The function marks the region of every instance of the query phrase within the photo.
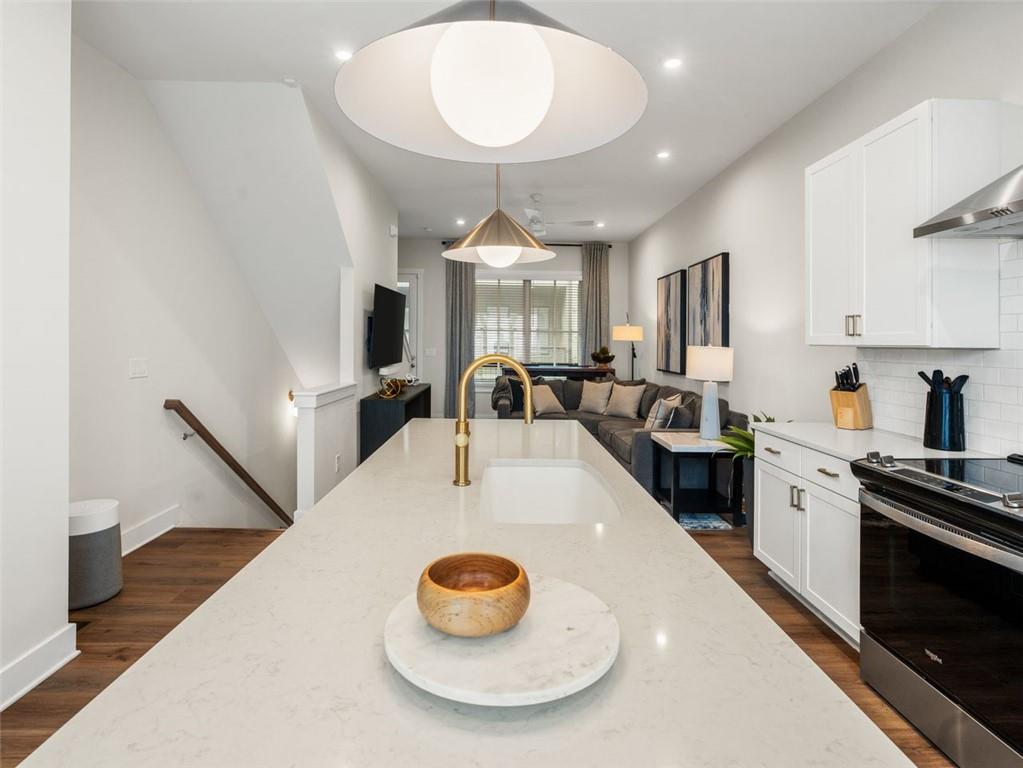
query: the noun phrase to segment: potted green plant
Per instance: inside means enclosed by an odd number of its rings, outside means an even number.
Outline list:
[[[610,352],[607,346],[602,346],[598,351],[591,353],[591,359],[601,368],[607,368],[611,362],[615,359],[615,355]]]
[[[747,522],[747,532],[751,546],[753,545],[754,525],[754,472],[755,440],[753,431],[732,426],[727,429],[720,439],[734,451],[733,461],[742,461],[743,477],[743,501]],[[760,415],[752,414],[752,423],[766,423],[775,422],[775,418],[762,413]]]

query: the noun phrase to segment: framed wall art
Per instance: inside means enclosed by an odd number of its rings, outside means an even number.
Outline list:
[[[656,366],[658,371],[680,374],[685,374],[686,340],[686,270],[679,270],[659,278],[657,282],[657,333]]]
[[[729,346],[729,253],[723,252],[688,267],[687,281],[687,344],[695,346]]]

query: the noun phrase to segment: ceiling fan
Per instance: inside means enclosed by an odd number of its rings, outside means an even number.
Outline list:
[[[547,235],[547,225],[562,225],[576,227],[595,227],[597,223],[595,220],[579,220],[547,221],[544,216],[543,212],[539,209],[527,207],[523,209],[527,220],[527,225],[530,231],[535,235],[540,236]]]

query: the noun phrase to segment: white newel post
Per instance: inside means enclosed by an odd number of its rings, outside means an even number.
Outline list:
[[[295,513],[296,521],[356,467],[356,385],[352,383],[330,385],[307,391],[294,392],[294,405],[297,410],[297,507]]]

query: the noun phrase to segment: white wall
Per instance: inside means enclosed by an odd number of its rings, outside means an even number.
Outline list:
[[[374,391],[379,387],[378,374],[365,366],[366,318],[372,311],[374,285],[378,283],[393,288],[397,281],[398,237],[390,235],[390,228],[397,225],[398,215],[397,208],[384,189],[349,148],[314,109],[308,108],[309,116],[347,245],[353,266],[349,296],[342,294],[342,322],[341,329],[342,357],[350,359],[354,380],[363,396]],[[349,306],[345,306],[345,298],[350,298]]]
[[[337,383],[339,374],[338,278],[341,269],[352,265],[301,91],[279,83],[148,81],[144,87],[178,156],[182,159],[221,237],[229,248],[304,388],[313,388]]]
[[[295,509],[295,427],[286,394],[300,382],[163,128],[140,83],[91,46],[75,38],[72,53],[71,314],[71,498],[114,497],[121,501],[122,529],[128,529],[178,504],[178,521],[184,525],[273,527],[278,521],[198,438],[182,442],[183,424],[176,415],[161,408],[165,398],[181,398],[288,513]],[[149,378],[128,379],[128,359],[147,358]]]
[[[731,344],[735,349],[735,381],[722,391],[736,411],[765,411],[782,419],[830,420],[827,389],[833,381],[832,369],[849,362],[856,352],[850,349],[806,346],[803,337],[803,169],[808,165],[923,100],[933,97],[1001,98],[1023,103],[1023,49],[1018,40],[1023,24],[1023,4],[971,4],[942,5],[853,74],[789,121],[632,242],[631,308],[651,339],[655,333],[656,277],[725,250],[731,253]],[[682,378],[655,373],[652,343],[641,345],[645,375],[658,381]]]
[[[0,254],[0,546],[0,707],[5,706],[75,654],[75,629],[67,620],[68,536],[68,358],[70,3],[4,2],[0,4]]]
[[[422,348],[425,352],[417,373],[423,381],[431,384],[431,406],[434,417],[443,417],[445,394],[446,339],[445,316],[446,286],[442,240],[400,237],[398,245],[398,269],[423,269],[423,283],[421,287],[423,306]],[[609,260],[610,312],[612,325],[624,323],[629,301],[629,243],[614,242]],[[521,278],[553,273],[579,279],[581,275],[581,248],[573,246],[554,246],[556,258],[548,261],[501,270],[502,275]],[[621,376],[628,373],[629,351],[628,343],[615,343],[610,346],[617,356],[615,363]],[[477,415],[483,417],[493,413],[487,397],[477,397]]]

